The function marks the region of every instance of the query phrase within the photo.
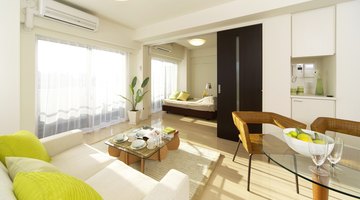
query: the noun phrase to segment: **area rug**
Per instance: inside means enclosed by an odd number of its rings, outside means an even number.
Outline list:
[[[175,169],[184,173],[189,176],[190,184],[190,199],[194,200],[199,199],[211,174],[213,171],[220,156],[220,153],[206,148],[201,147],[189,141],[181,140],[180,145],[178,150],[169,151],[167,157],[163,160],[161,162],[153,160],[145,160],[145,174],[159,181],[170,169]],[[102,141],[91,145],[95,148],[107,153],[107,145]],[[135,169],[140,170],[140,163],[139,162],[129,165]]]

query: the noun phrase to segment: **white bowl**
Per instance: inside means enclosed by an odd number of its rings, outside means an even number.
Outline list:
[[[311,156],[309,152],[309,148],[308,146],[309,144],[321,147],[322,144],[318,144],[306,142],[290,136],[286,135],[288,133],[292,131],[295,131],[295,128],[287,128],[283,130],[283,137],[285,141],[291,149],[292,149],[298,153],[308,157],[312,157]],[[330,137],[326,135],[321,133],[317,133],[320,139],[326,139],[328,142],[328,154],[330,154],[334,146],[334,140]],[[301,129],[305,132],[311,135],[313,139],[315,136],[314,131],[311,130]]]

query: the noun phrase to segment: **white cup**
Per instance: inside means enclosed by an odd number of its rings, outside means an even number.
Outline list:
[[[147,148],[150,149],[154,149],[156,146],[156,140],[153,138],[149,138],[147,141]]]
[[[128,136],[128,141],[131,142],[132,142],[137,139],[137,137],[136,133],[130,133],[126,136]]]

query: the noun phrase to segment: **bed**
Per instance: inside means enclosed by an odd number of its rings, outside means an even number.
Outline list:
[[[208,120],[215,119],[217,114],[217,106],[216,97],[210,96],[206,96],[208,97],[200,98],[196,98],[186,101],[173,100],[169,99],[164,99],[163,102],[162,106],[162,110],[168,112],[166,113],[180,114],[180,115],[196,117],[206,119]]]

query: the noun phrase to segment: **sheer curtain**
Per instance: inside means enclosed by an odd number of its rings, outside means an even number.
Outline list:
[[[151,95],[152,109],[152,113],[154,113],[162,110],[162,100],[166,98],[173,92],[177,90],[177,71],[178,66],[176,62],[168,61],[156,58],[153,58],[151,62]]]
[[[37,89],[38,95],[37,104],[38,116],[37,133],[40,138],[56,134],[65,131],[75,129],[91,130],[109,125],[109,124],[125,120],[125,105],[118,96],[119,94],[126,95],[126,61],[127,57],[125,54],[93,49],[88,47],[84,47],[60,43],[39,39],[37,42]]]

